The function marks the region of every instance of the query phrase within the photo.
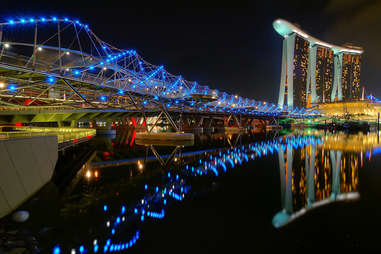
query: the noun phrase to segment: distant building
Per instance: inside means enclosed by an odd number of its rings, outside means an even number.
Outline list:
[[[283,43],[281,76],[278,106],[299,107],[308,107],[320,103],[339,101],[351,101],[360,99],[360,82],[361,60],[362,48],[351,45],[338,46],[321,41],[302,31],[299,27],[284,20],[278,19],[273,24],[275,30],[284,37]]]

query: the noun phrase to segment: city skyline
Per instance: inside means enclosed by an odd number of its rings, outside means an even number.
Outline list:
[[[174,74],[182,74],[186,79],[195,80],[210,87],[232,93],[243,94],[250,98],[276,102],[278,98],[279,78],[278,74],[281,66],[281,40],[272,27],[273,20],[277,18],[283,18],[295,23],[302,24],[305,29],[319,38],[339,44],[349,41],[359,45],[363,45],[366,51],[369,46],[363,43],[358,43],[359,36],[352,36],[352,40],[338,38],[339,34],[330,35],[332,18],[329,10],[331,3],[324,2],[313,10],[299,1],[279,5],[278,9],[273,9],[271,3],[261,3],[249,4],[240,8],[204,9],[197,8],[185,9],[180,6],[169,8],[149,8],[129,7],[125,9],[108,7],[100,8],[82,3],[78,3],[73,7],[69,5],[60,6],[53,4],[44,5],[44,13],[41,13],[41,6],[25,2],[22,6],[16,8],[9,2],[4,3],[4,8],[0,13],[3,18],[8,18],[10,14],[18,16],[24,16],[36,14],[46,14],[65,15],[78,18],[96,28],[96,33],[101,32],[99,35],[121,48],[134,48],[145,57],[154,64],[167,66],[169,71]],[[377,87],[374,81],[368,80],[378,80],[368,73],[375,69],[368,64],[369,52],[365,51],[366,56],[362,63],[362,82],[366,87],[366,94],[372,91],[377,95]],[[158,29],[164,26],[168,29]],[[174,31],[179,34],[175,36]]]

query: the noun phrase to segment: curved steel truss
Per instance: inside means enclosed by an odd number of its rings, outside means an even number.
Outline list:
[[[194,81],[187,81],[180,75],[174,75],[167,72],[164,66],[157,66],[145,61],[134,49],[122,50],[102,40],[86,25],[77,20],[67,18],[49,17],[23,18],[0,23],[0,109],[5,110],[10,108],[24,110],[32,105],[53,110],[79,108],[116,108],[140,110],[158,110],[164,107],[169,111],[187,111],[203,113],[226,113],[257,114],[273,116],[283,114],[295,117],[309,117],[320,113],[312,110],[283,107],[230,94],[203,86]]]

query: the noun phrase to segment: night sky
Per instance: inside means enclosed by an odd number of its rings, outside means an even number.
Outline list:
[[[180,74],[186,79],[221,90],[255,99],[276,102],[278,97],[280,74],[282,37],[272,29],[272,22],[277,18],[282,18],[298,24],[306,31],[312,35],[330,43],[341,44],[348,42],[364,47],[365,52],[362,59],[361,85],[366,85],[366,92],[381,96],[381,89],[378,85],[379,72],[381,65],[381,35],[378,31],[381,24],[381,1],[362,0],[313,1],[315,6],[308,6],[305,1],[293,1],[280,3],[276,1],[260,1],[261,3],[242,4],[239,8],[198,8],[202,5],[189,7],[164,4],[160,1],[153,6],[149,2],[141,1],[145,8],[131,6],[132,1],[122,1],[115,3],[108,1],[93,1],[89,3],[82,1],[75,3],[64,1],[40,4],[20,1],[1,1],[0,16],[5,19],[14,17],[46,15],[67,16],[80,19],[83,23],[87,23],[99,37],[119,48],[134,49],[148,61],[156,65],[164,65],[169,72],[176,75]]]

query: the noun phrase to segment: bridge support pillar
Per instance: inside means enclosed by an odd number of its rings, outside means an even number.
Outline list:
[[[235,127],[240,128],[241,126],[240,122],[241,122],[237,117],[235,114],[231,114],[226,120],[225,118],[225,127]],[[233,119],[233,126],[228,126],[231,124],[229,124],[232,119]]]
[[[214,128],[212,126],[213,121],[214,121],[213,117],[208,117],[210,118],[206,118],[204,122],[206,124],[203,127],[203,132],[213,132]]]
[[[165,105],[163,105],[162,108],[162,112],[164,116],[165,116],[172,127],[174,128],[175,132],[179,132],[180,131],[179,127],[178,127],[173,119],[170,115]]]
[[[162,106],[162,110],[158,116],[156,120],[151,127],[152,128],[147,129],[147,132],[150,133],[151,133],[154,128],[161,119],[163,116],[167,119],[169,123],[175,131],[176,132],[180,132],[182,128],[182,118],[180,115],[179,126],[177,125],[175,121],[171,116],[165,107],[166,106]]]
[[[71,120],[70,127],[75,128],[73,127],[77,127],[77,121],[75,120]]]

